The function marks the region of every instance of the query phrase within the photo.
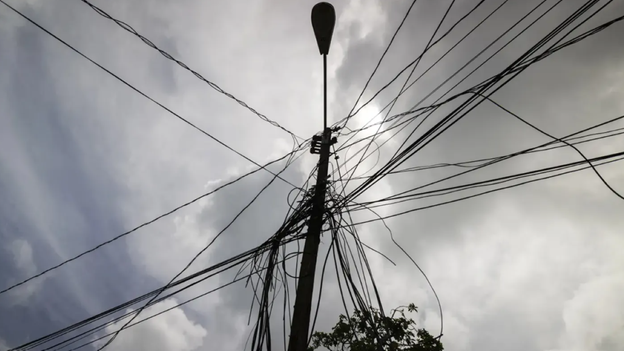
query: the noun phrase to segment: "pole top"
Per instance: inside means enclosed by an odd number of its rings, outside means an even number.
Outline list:
[[[334,7],[330,4],[326,2],[320,2],[315,5],[312,10],[311,17],[312,24],[318,47],[321,55],[327,55],[329,51],[336,19]]]

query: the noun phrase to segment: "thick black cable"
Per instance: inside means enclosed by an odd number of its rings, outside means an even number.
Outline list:
[[[458,73],[495,43],[518,24],[532,13],[544,3],[545,0],[540,3],[513,25],[508,30],[504,32],[485,48],[475,56],[446,80],[440,84],[426,96],[419,101],[411,110],[412,110],[418,106]],[[543,13],[509,41],[474,70],[467,75],[464,79],[468,77],[480,67],[501,51],[503,49],[526,31],[553,9],[563,1],[560,0]],[[416,131],[434,111],[433,109],[427,116],[423,118],[417,127],[413,129],[409,135],[399,147],[393,156],[394,159],[400,150],[407,142]],[[444,94],[434,102],[434,104],[443,98]],[[462,109],[469,104],[465,104],[459,109]],[[473,106],[469,111],[475,108],[477,106]],[[454,87],[447,91],[448,94]],[[492,85],[495,81],[493,80],[490,84]],[[500,77],[500,74],[494,77]],[[461,116],[464,116],[468,113],[465,113]],[[439,124],[438,127],[443,125]],[[454,86],[456,86],[462,82],[459,83]],[[460,119],[456,119],[457,122]]]
[[[45,348],[43,351],[52,350],[59,350],[69,346],[96,333],[101,330],[133,314],[134,310],[125,314],[103,324],[97,327],[92,328],[75,336],[51,346]],[[151,303],[148,307],[164,301],[208,279],[235,267],[237,265],[243,264],[245,261],[241,261],[219,271],[211,274],[199,280],[165,296],[159,298]],[[57,347],[62,345],[66,345],[59,348]]]
[[[443,336],[444,326],[444,318],[442,305],[436,290],[435,289],[429,278],[422,268],[418,265],[411,255],[409,255],[405,249],[397,242],[392,231],[389,226],[383,218],[375,211],[365,206],[365,208],[371,212],[381,220],[383,225],[388,231],[390,235],[391,240],[410,260],[420,272],[422,274],[433,293],[437,303],[440,316],[440,331],[437,337],[438,339]]]
[[[383,108],[361,128],[359,128],[348,133],[342,133],[342,135],[347,135],[351,134],[352,136],[339,147],[339,150],[343,149],[345,144],[349,142],[358,132],[370,127],[374,126],[374,124],[369,126],[368,125],[379,116],[388,108],[389,108],[394,101],[398,100],[399,97],[408,90],[433,68],[452,51],[477,29],[499,10],[505,4],[510,0],[506,0],[488,14],[485,18],[478,23],[450,48],[442,55],[432,64],[404,90],[397,95],[394,99],[386,104],[384,108]],[[379,123],[384,123],[387,121],[383,121]]]
[[[390,199],[375,200],[363,203],[354,203],[356,207],[351,211],[366,210],[372,208],[389,206],[409,201],[419,200],[432,197],[443,196],[458,192],[481,187],[486,187],[501,184],[520,179],[543,174],[551,173],[569,168],[573,168],[585,164],[589,164],[588,168],[592,168],[592,162],[608,159],[621,156],[620,152],[595,159],[591,159],[553,166],[538,169],[479,181],[475,182],[431,190],[407,195],[395,196]],[[371,205],[381,203],[386,201],[386,204],[380,205]]]
[[[350,198],[354,198],[359,193],[371,186],[383,177],[382,173],[393,170],[412,156],[456,123],[463,117],[479,105],[483,100],[478,102],[456,118],[459,113],[475,100],[474,97],[479,95],[473,95],[467,101],[463,103],[450,114],[438,123],[401,153],[400,157],[395,157],[372,177],[350,194]],[[505,78],[505,74],[511,71],[518,65],[544,45],[573,21],[587,11],[596,4],[596,1],[588,1],[564,21],[526,52],[517,59],[503,71],[497,75],[497,79],[492,79],[485,84],[480,85],[475,91],[481,95],[500,81]],[[509,78],[486,96],[490,96],[496,92],[529,67],[527,66],[513,73],[511,78]],[[454,121],[450,122],[453,117]]]
[[[559,142],[563,143],[576,151],[591,167],[594,172],[606,187],[614,194],[621,199],[624,200],[624,196],[617,192],[602,176],[583,153],[579,149],[573,145],[564,140],[558,138],[552,135],[537,127],[521,117],[509,110],[492,99],[486,96],[486,99],[501,109],[519,120],[528,126],[546,136],[550,138]]]
[[[242,154],[208,133],[194,124],[160,103],[141,91],[81,52],[30,18],[8,4],[4,0],[0,0],[0,2],[19,15],[67,47],[112,76],[130,88],[181,120],[228,149],[252,163],[264,170],[274,175],[276,175],[266,167],[290,155],[289,153],[277,160],[261,165]],[[64,261],[37,274],[25,280],[11,286],[0,291],[0,295],[26,283],[81,257],[98,249],[103,246],[108,244],[141,228],[152,223],[177,211],[182,208],[194,203],[204,197],[209,195],[214,192],[210,192],[194,199],[158,217],[120,235],[72,258]],[[234,182],[239,180],[248,175],[255,173],[257,169],[240,177]],[[296,188],[292,183],[278,176],[279,179]],[[230,181],[227,185],[234,183]]]
[[[132,85],[111,71],[95,61],[80,51],[33,20],[16,9],[7,4],[4,0],[0,0],[3,4],[28,21],[64,45],[113,77],[125,85],[152,102],[169,113],[213,140],[246,160],[274,175],[274,173],[258,163],[241,153],[237,151],[220,140],[199,127],[148,95]],[[294,187],[297,187],[290,182],[280,177],[277,178]],[[298,147],[298,149],[303,149],[303,144]]]
[[[417,111],[416,107],[420,105],[427,97],[431,95],[447,82],[447,81],[451,79],[501,38],[507,33],[520,23],[547,1],[548,0],[543,0],[528,13],[521,18],[480,52],[475,55],[471,60],[459,69],[450,77],[446,81],[442,83],[406,113],[399,114],[388,119],[388,121],[392,120],[407,114],[410,114]],[[471,72],[462,80],[457,84],[451,88],[443,95],[437,99],[434,103],[435,104],[448,94],[458,85],[473,74],[475,71],[501,51],[505,47],[526,31],[562,1],[560,0],[556,3],[509,41],[501,48],[493,54],[480,65]],[[426,107],[419,109],[423,112],[431,112],[422,119],[418,126],[414,129],[412,133],[419,128],[425,120],[434,112],[436,108],[468,93],[474,87],[462,93],[456,95],[439,104]],[[406,123],[401,129],[394,134],[394,137],[409,125]],[[385,145],[390,139],[381,144]],[[370,156],[366,156],[365,159],[369,157]]]
[[[405,87],[410,79],[425,53],[436,44],[431,44],[437,33],[440,28],[444,22],[447,16],[455,3],[455,0],[452,0],[431,36],[430,37],[423,51],[413,63],[412,62],[413,66],[411,71],[400,90],[399,91],[399,95],[404,91]],[[346,192],[346,187],[350,181],[350,178],[353,177],[358,167],[361,163],[367,151],[373,143],[374,139],[371,139],[371,141],[366,147],[360,159],[353,168],[351,174],[344,184],[343,189]],[[481,0],[468,14],[464,16],[458,21],[455,24],[446,34],[450,33],[451,30],[484,2],[484,0]],[[395,99],[389,109],[384,118],[384,120],[386,119],[398,100],[399,99]],[[379,129],[381,128],[382,124],[380,124],[375,134],[379,133]],[[439,42],[444,36],[435,42]]]
[[[556,141],[550,141],[545,143],[529,148],[518,151],[507,155],[492,159],[491,161],[481,164],[475,167],[450,176],[445,177],[428,183],[410,190],[400,192],[391,196],[384,198],[383,200],[395,198],[399,196],[413,191],[418,190],[464,175],[492,165],[533,151],[556,143]],[[613,123],[624,119],[624,115],[622,115],[611,119],[583,129],[567,135],[561,138],[565,140],[586,132],[590,130],[599,128],[611,123]]]
[[[196,300],[209,294],[220,290],[248,278],[248,276],[244,276],[233,280],[216,288],[185,301],[158,313],[131,324],[126,328],[130,328],[150,319],[154,318],[158,316]],[[102,336],[98,338],[76,347],[68,351],[73,351],[77,350],[101,340],[105,338],[115,334],[115,332],[111,332]],[[249,276],[250,276],[256,273],[250,273]]]
[[[370,277],[371,282],[379,308],[381,315],[384,316],[384,311],[383,306],[377,285],[374,278],[367,256],[361,245],[361,240],[357,231],[357,227],[347,227],[352,230],[352,235],[354,236],[358,254],[360,260],[364,262],[367,271]],[[349,223],[353,223],[353,219],[348,207],[347,206],[346,211],[349,218]],[[344,241],[347,242],[346,236]],[[363,276],[366,278],[366,275]]]
[[[500,188],[494,189],[471,195],[439,203],[424,206],[399,212],[397,213],[382,217],[383,219],[387,219],[396,217],[415,212],[433,208],[458,202],[488,194],[495,192],[513,188],[538,181],[549,179],[572,173],[592,168],[589,166],[564,172],[541,178],[534,179],[523,182]],[[598,166],[624,160],[624,151],[590,159],[590,162],[606,161],[597,165]],[[367,220],[355,223],[352,225],[360,225],[378,221],[381,219],[373,219],[371,220]],[[581,165],[586,164],[586,161],[578,161],[574,164]],[[613,158],[615,157],[621,157],[614,160],[608,160],[609,158]]]
[[[334,243],[334,239],[332,239],[322,267],[321,272],[321,276],[319,280],[319,292],[313,320],[310,328],[311,332],[308,339],[308,346],[312,338],[321,304],[321,300],[322,296],[324,279],[327,264],[328,260],[333,248]]]
[[[414,110],[428,98],[440,89],[445,84],[452,79],[497,42],[544,4],[548,0],[543,0],[539,3],[490,43],[444,81],[440,84],[411,108],[410,110]],[[564,0],[560,0],[555,3],[508,41],[474,69],[470,72],[461,80],[452,87],[444,94],[435,101],[434,104],[441,100],[445,96],[469,77],[514,41],[561,3]]]
[[[396,96],[393,100],[388,103],[381,111],[365,124],[364,128],[371,122],[393,103],[403,94],[413,86],[425,75],[439,63],[443,59],[469,36],[492,16],[510,0],[505,0],[469,31],[458,41],[442,55],[432,64],[419,76]],[[359,129],[354,132],[356,132],[362,129]],[[379,123],[383,123],[383,121]]]
[[[224,228],[205,246],[195,255],[181,271],[174,276],[166,286],[162,289],[145,305],[120,329],[101,347],[96,350],[101,351],[113,342],[119,334],[122,331],[137,317],[138,317],[145,307],[154,300],[172,283],[191,266],[200,255],[204,252],[228,229],[259,197],[277,178],[279,174],[284,172],[288,168],[289,164],[287,164],[284,168],[269,181],[252,199],[248,204],[244,206]]]
[[[400,174],[410,172],[417,172],[434,169],[450,167],[469,168],[479,166],[478,162],[482,163],[498,159],[505,156],[498,156],[486,158],[476,159],[468,161],[463,161],[451,163],[442,163],[427,165],[410,167],[390,172],[387,175],[396,174]],[[572,145],[577,145],[622,135],[624,135],[624,128],[617,128],[617,129],[595,133],[568,139],[569,140],[576,140],[597,135],[601,135],[601,136],[575,142],[571,142]],[[551,147],[528,151],[525,154],[544,152],[556,149],[568,147],[567,145],[563,144],[561,145],[556,145]],[[352,180],[368,179],[367,175],[362,177],[353,177]]]
[[[175,58],[170,54],[157,47],[153,42],[138,32],[128,24],[113,17],[100,8],[86,0],[80,0],[94,10],[97,13],[103,17],[112,21],[120,27],[130,33],[136,36],[148,46],[158,51],[164,57],[176,63],[181,67],[192,73],[195,77],[208,84],[211,88],[233,100],[256,115],[262,120],[288,133],[294,140],[296,146],[296,139],[303,140],[303,139],[280,125],[276,122],[271,120],[231,94],[225,91],[216,84],[206,79],[202,75],[190,68],[184,63]]]
[[[17,347],[16,349],[30,349],[34,347],[50,341],[89,324],[113,314],[125,308],[129,307],[154,295],[161,289],[156,289],[129,301],[111,308],[77,323],[71,325],[67,327]],[[169,289],[183,284],[189,282],[194,279],[230,264],[234,264],[239,260],[245,260],[257,253],[269,249],[266,242],[255,248],[246,251],[231,258],[218,263],[178,280],[168,286]],[[161,301],[157,299],[155,302]]]
[[[348,122],[349,118],[354,117],[352,114],[361,98],[365,92],[370,82],[376,73],[382,62],[385,56],[389,50],[393,43],[400,30],[407,19],[412,9],[418,0],[413,0],[402,20],[391,38],[391,39],[379,60],[378,61],[373,71],[369,77],[365,85],[360,94],[356,100],[352,108],[347,116],[344,121],[343,128],[345,127]]]
[[[94,247],[60,263],[47,269],[24,280],[0,291],[0,295],[29,282],[69,263],[97,250],[104,246],[112,243],[132,233],[180,210],[230,185],[235,183],[244,178],[259,171],[262,168],[258,168],[216,188],[193,199],[171,210],[156,217],[110,239]],[[286,155],[278,159],[265,164],[268,165],[280,161],[288,155]],[[4,0],[0,0],[1,3]]]
[[[578,42],[605,29],[610,26],[624,19],[624,15],[617,18],[592,29],[563,44],[556,46],[541,54],[528,60],[509,72],[513,73],[541,60],[562,49]],[[496,78],[496,75],[480,84],[472,87],[465,91],[455,95],[440,104],[427,106],[427,107],[416,109],[431,93],[414,106],[413,108],[406,112],[392,116],[386,122],[420,111],[429,110],[433,107],[437,107],[447,103],[459,97],[470,93],[482,85]],[[500,48],[466,76],[452,87],[444,94],[434,102],[434,104],[448,94],[455,88],[491,59],[514,40],[548,12],[560,3],[558,2],[535,20],[521,32]],[[530,14],[530,12],[510,28],[507,32]],[[462,67],[446,80],[449,80],[461,71]],[[377,123],[355,131],[355,132],[378,125]],[[486,48],[470,60],[471,62],[488,48]],[[589,19],[588,18],[574,28],[573,30]],[[437,90],[445,83],[443,83],[433,90]],[[545,0],[537,6],[538,8]],[[496,41],[503,36],[499,36]],[[488,47],[493,45],[493,41]],[[536,9],[535,7],[532,11]]]
[[[454,176],[448,177],[432,183],[430,183],[424,186],[426,186],[431,185],[444,180],[460,175],[470,172],[474,171],[483,167],[489,166],[491,163],[488,163],[483,165],[482,165],[471,170],[466,171]],[[613,24],[617,21],[624,19],[624,16],[613,21],[610,21],[603,25],[595,28],[600,28],[598,29],[603,30],[605,29],[609,26]],[[587,129],[570,135],[568,136],[572,136],[583,132],[592,128],[595,128],[603,125],[607,123],[610,123],[616,120],[618,120],[622,117],[618,117],[610,121],[605,122],[593,127]],[[483,83],[478,86],[481,88],[486,87],[486,83],[490,83],[494,82],[494,77],[487,80]],[[516,75],[520,73],[525,69],[529,67],[527,66],[523,66],[521,70],[517,70],[513,69],[510,71],[514,71],[515,76]],[[504,160],[510,157],[514,157],[517,154],[513,154],[503,159],[493,161],[492,163],[494,163],[496,163]],[[597,14],[604,6],[603,7],[590,16],[589,18],[584,21],[586,21],[590,18]],[[593,29],[587,32],[589,32],[593,34],[599,33]],[[477,92],[473,91],[469,92],[478,96]],[[555,45],[566,37],[567,35],[562,38],[556,43],[553,45]],[[484,94],[480,94],[480,96],[485,98]],[[550,34],[545,38],[547,38],[552,35]],[[572,32],[570,31],[569,30],[568,35]],[[566,45],[562,45],[562,47],[568,46]],[[576,29],[576,27],[572,29],[572,30]],[[584,36],[585,39],[588,36]],[[551,143],[546,143],[548,144],[543,144],[546,145]],[[500,89],[500,87],[496,89]],[[489,94],[493,94],[493,92]],[[463,114],[465,115],[467,112]],[[571,15],[574,16],[575,14]],[[515,61],[518,62],[518,60]]]

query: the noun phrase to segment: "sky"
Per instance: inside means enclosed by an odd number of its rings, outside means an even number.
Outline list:
[[[13,285],[224,184],[292,150],[291,137],[164,56],[81,1],[4,0],[113,73],[211,135],[206,136],[142,96],[0,3],[0,290]],[[395,239],[426,273],[442,303],[444,326],[442,341],[447,350],[608,351],[624,349],[624,239],[624,204],[591,169],[397,217],[386,221]],[[94,4],[148,38],[151,42],[266,117],[306,140],[322,129],[322,63],[310,24],[310,11],[316,1],[257,0],[200,1],[94,0]],[[15,347],[79,321],[166,284],[243,209],[273,177],[261,170],[179,211],[0,296],[0,351]],[[559,52],[528,68],[490,98],[553,136],[561,137],[624,114],[624,48],[621,44],[622,22]],[[232,280],[233,274],[225,273],[147,309],[140,319],[171,308],[169,312],[122,332],[107,350],[241,350],[253,326],[247,323],[253,292],[241,282],[177,308],[177,304]],[[330,124],[347,116],[412,2],[407,0],[334,0],[337,20],[328,62],[328,113]],[[506,154],[551,141],[487,100],[411,158],[402,167],[458,162]],[[400,98],[392,113],[408,110],[542,1],[486,0],[423,57],[414,74],[419,75],[500,4],[499,9]],[[385,308],[415,303],[420,311],[411,317],[433,334],[439,335],[440,319],[437,302],[425,278],[394,242],[380,221],[358,226],[363,241],[392,259],[393,264],[371,250],[367,253]],[[421,53],[451,3],[439,33],[443,33],[479,3],[475,0],[418,0],[360,100],[367,101]],[[291,185],[278,179],[188,268],[187,275],[257,246],[273,234],[286,216]],[[456,89],[457,93],[500,72],[585,2],[564,0]],[[574,150],[563,148],[548,152],[528,154],[438,185],[451,186],[582,160]],[[458,172],[457,168],[387,175],[358,199],[370,201],[410,189]],[[330,269],[324,279],[316,330],[329,331],[343,311],[336,276]],[[409,138],[410,127],[391,139],[358,167],[354,176],[372,175]],[[407,72],[347,122],[352,129],[360,128],[398,94]],[[430,103],[557,1],[547,0],[534,13],[426,101]],[[318,159],[306,151],[281,174],[286,181],[301,187]],[[624,137],[616,136],[578,146],[588,158],[623,151]],[[600,0],[595,8],[609,4],[575,32],[582,32],[624,14],[624,2]],[[624,194],[624,167],[618,162],[596,168],[614,191]],[[463,193],[378,208],[382,217],[458,197]],[[274,349],[283,349],[282,306],[275,306]],[[426,129],[459,104],[450,103],[423,124]],[[323,236],[318,262],[327,254],[329,239]],[[361,210],[353,215],[356,222],[375,218]],[[343,161],[358,150],[352,147],[339,155]],[[285,166],[283,161],[268,168],[275,173]],[[624,127],[621,121],[595,131]],[[117,330],[117,323],[96,335]],[[338,134],[339,144],[349,138]]]

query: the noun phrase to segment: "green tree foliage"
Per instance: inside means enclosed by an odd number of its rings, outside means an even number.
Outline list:
[[[394,309],[390,316],[382,316],[378,310],[372,308],[368,311],[354,311],[353,315],[349,317],[340,314],[339,320],[330,333],[320,332],[315,332],[312,337],[310,350],[315,350],[321,347],[334,351],[443,351],[443,346],[439,339],[435,338],[424,329],[418,329],[415,322],[405,316],[405,309],[409,312],[417,312],[417,307],[413,304]]]

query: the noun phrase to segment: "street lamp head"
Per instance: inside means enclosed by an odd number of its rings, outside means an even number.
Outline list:
[[[311,16],[312,24],[318,47],[321,55],[328,55],[332,38],[336,17],[334,7],[330,4],[326,2],[320,2],[313,7]]]

